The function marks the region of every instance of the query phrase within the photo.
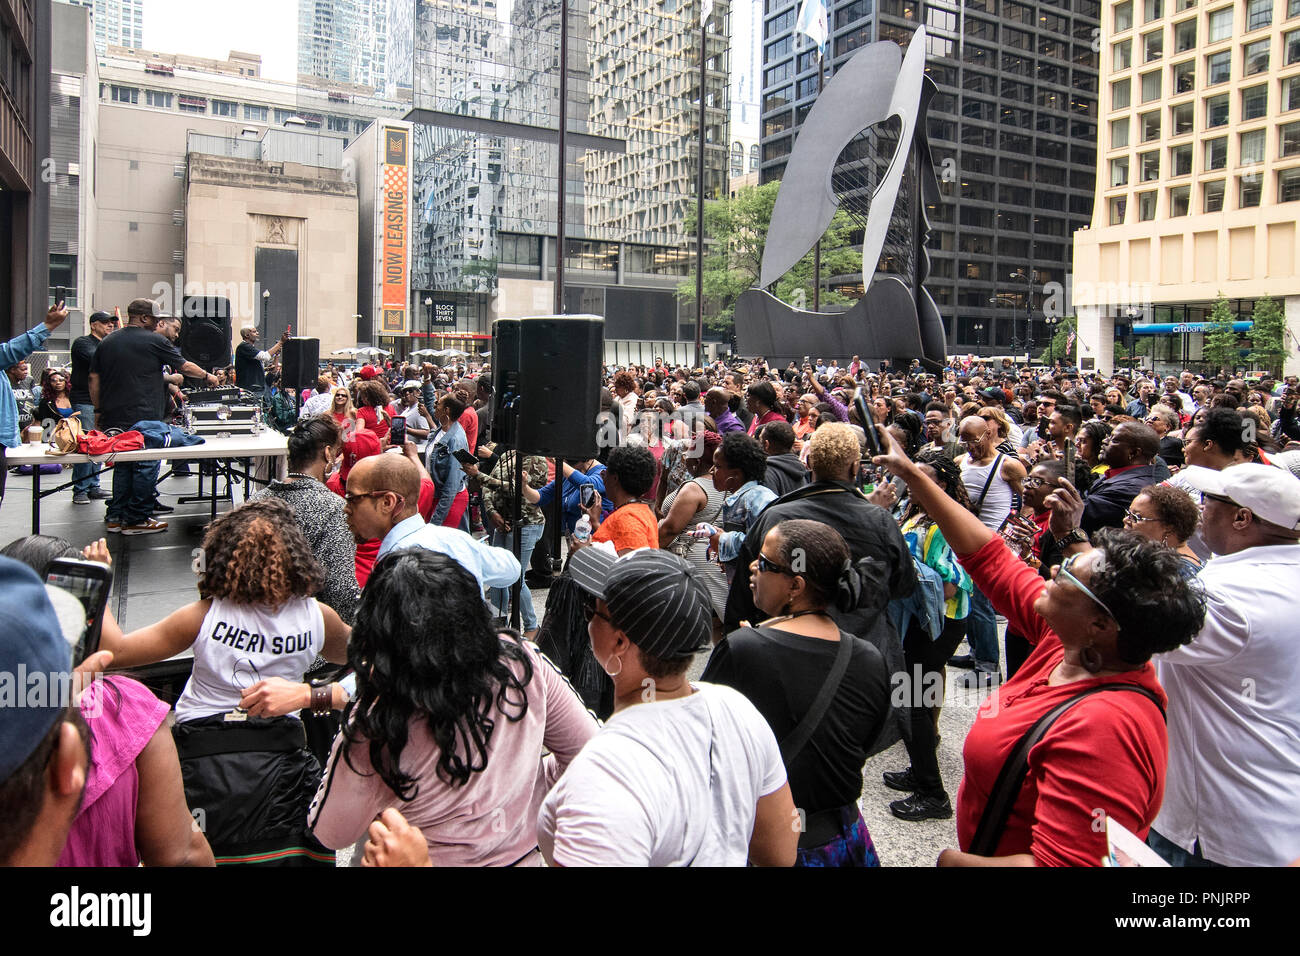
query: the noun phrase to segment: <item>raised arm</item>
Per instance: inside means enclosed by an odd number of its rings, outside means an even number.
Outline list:
[[[949,545],[959,556],[973,554],[994,537],[994,532],[983,525],[975,515],[947,495],[940,486],[926,477],[895,442],[883,426],[876,425],[885,454],[873,458],[873,462],[901,478],[907,485],[913,498],[920,503],[927,513],[939,527]]]
[[[120,637],[104,632],[101,637],[101,645],[114,653],[114,668],[127,668],[168,659],[190,647],[196,639],[211,605],[211,599],[204,599],[181,608],[157,623]]]

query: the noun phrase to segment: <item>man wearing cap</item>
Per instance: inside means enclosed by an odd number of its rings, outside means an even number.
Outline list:
[[[618,559],[598,546],[576,551],[568,566],[574,580],[589,596],[587,607],[592,654],[614,683],[614,714],[571,763],[543,803],[538,820],[538,843],[548,864],[564,866],[697,866],[792,865],[796,858],[798,828],[790,825],[796,814],[778,744],[769,725],[750,701],[731,687],[687,680],[686,673],[696,654],[711,643],[711,601],[689,564],[669,552],[645,548]]]
[[[285,331],[278,342],[268,350],[260,350],[257,346],[259,335],[256,326],[249,324],[241,328],[240,333],[242,341],[235,351],[235,367],[236,385],[262,399],[266,397],[265,366],[273,362],[276,355],[282,350],[284,343],[289,338],[289,330]]]
[[[183,356],[173,343],[156,331],[159,318],[154,301],[144,298],[133,300],[128,307],[128,325],[102,339],[92,356],[88,376],[88,390],[97,411],[96,427],[101,431],[131,429],[136,422],[162,420],[164,413],[164,365],[215,386],[217,378]],[[106,508],[107,531],[133,535],[165,532],[168,524],[153,518],[154,486],[158,463],[153,461],[119,462],[113,468],[113,495]]]
[[[406,420],[406,431],[409,439],[422,449],[431,430],[433,417],[421,401],[422,382],[413,379],[403,381],[400,387],[401,404],[397,410],[397,414]]]
[[[1168,695],[1169,759],[1164,803],[1147,841],[1175,865],[1281,866],[1300,857],[1300,656],[1296,651],[1295,599],[1300,585],[1300,479],[1272,466],[1248,463],[1216,471],[1199,468],[1185,469],[1179,476],[1194,483],[1203,495],[1202,533],[1214,554],[1198,575],[1208,599],[1204,628],[1191,643],[1155,658],[1157,674]]]
[[[88,333],[74,340],[71,347],[71,361],[70,396],[74,411],[79,413],[79,421],[87,432],[95,426],[94,404],[89,391],[88,380],[91,361],[99,343],[117,328],[119,321],[118,316],[102,311],[98,311],[89,316]],[[74,465],[72,475],[74,486],[73,504],[88,504],[92,500],[108,499],[111,495],[100,488],[99,466],[91,463]]]
[[[71,645],[81,636],[60,621],[80,622],[78,601],[64,592],[47,588],[32,569],[10,558],[0,557],[0,590],[4,619],[0,624],[0,673],[10,677],[25,672],[27,681],[10,684],[0,728],[0,866],[54,866],[59,858],[80,805],[89,769],[89,750],[78,727],[85,726],[75,701],[66,698],[60,689],[70,687]],[[49,692],[27,700],[26,694],[39,674]],[[71,607],[71,616],[57,613],[53,601],[61,599]],[[92,655],[101,670],[111,659],[111,653]]]

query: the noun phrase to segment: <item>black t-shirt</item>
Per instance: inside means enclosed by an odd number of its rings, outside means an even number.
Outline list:
[[[162,369],[165,364],[177,370],[186,362],[178,349],[162,335],[137,326],[128,326],[112,333],[101,341],[91,360],[90,371],[99,374],[99,427],[105,430],[110,428],[129,429],[139,421],[162,420],[164,415]]]
[[[93,404],[88,389],[88,378],[92,359],[101,341],[93,335],[87,334],[76,339],[71,346],[70,396],[73,404]]]
[[[862,768],[890,713],[890,683],[887,665],[876,647],[841,631],[841,640],[853,640],[852,656],[837,693],[816,730],[787,770],[795,805],[810,814],[855,803],[862,791]],[[700,680],[731,686],[745,695],[766,718],[779,743],[789,737],[816,699],[838,652],[838,643],[767,627],[737,629],[716,645]]]
[[[235,350],[235,368],[236,384],[241,388],[255,392],[264,392],[266,383],[264,367],[258,356],[261,350],[254,345],[243,341]]]

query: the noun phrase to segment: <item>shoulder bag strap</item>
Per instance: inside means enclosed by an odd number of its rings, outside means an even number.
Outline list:
[[[826,678],[809,710],[795,728],[780,744],[782,758],[787,768],[804,747],[821,722],[841,684],[849,663],[852,651],[852,637],[841,630],[838,651]]]
[[[1021,738],[1003,765],[988,799],[968,852],[985,856],[994,855],[1028,772],[1028,758],[1030,750],[1041,741],[1052,724],[1075,704],[1096,693],[1108,691],[1127,691],[1141,694],[1151,700],[1164,718],[1165,712],[1155,694],[1146,688],[1130,683],[1112,683],[1098,686],[1081,691],[1042,716]]]
[[[1000,464],[1005,454],[999,452],[990,470],[978,499],[973,507],[974,513],[978,515],[982,507],[983,502],[994,478],[1000,471]]]

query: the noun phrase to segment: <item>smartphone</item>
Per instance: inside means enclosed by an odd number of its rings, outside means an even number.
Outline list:
[[[112,581],[113,572],[108,566],[97,562],[68,558],[60,558],[51,562],[47,576],[47,583],[61,588],[79,599],[86,611],[86,628],[73,653],[74,666],[98,650],[102,628],[102,622]]]
[[[57,286],[56,289],[55,301],[57,305],[62,306],[66,301],[66,287],[61,286]]]
[[[1075,478],[1075,441],[1071,438],[1065,438],[1065,477],[1067,481],[1074,482]]]
[[[391,446],[402,448],[406,440],[406,422],[405,418],[399,417],[394,417],[389,424],[389,441]]]
[[[863,420],[869,455],[873,457],[881,455],[885,452],[881,446],[878,433],[875,428],[875,420],[864,398],[859,394],[853,400],[859,416]]]
[[[475,455],[467,450],[462,449],[453,452],[454,457],[463,464],[468,465],[476,465],[480,462]]]
[[[589,484],[585,484],[581,487],[580,494],[580,503],[583,509],[589,508],[595,499],[596,489],[594,485]]]

